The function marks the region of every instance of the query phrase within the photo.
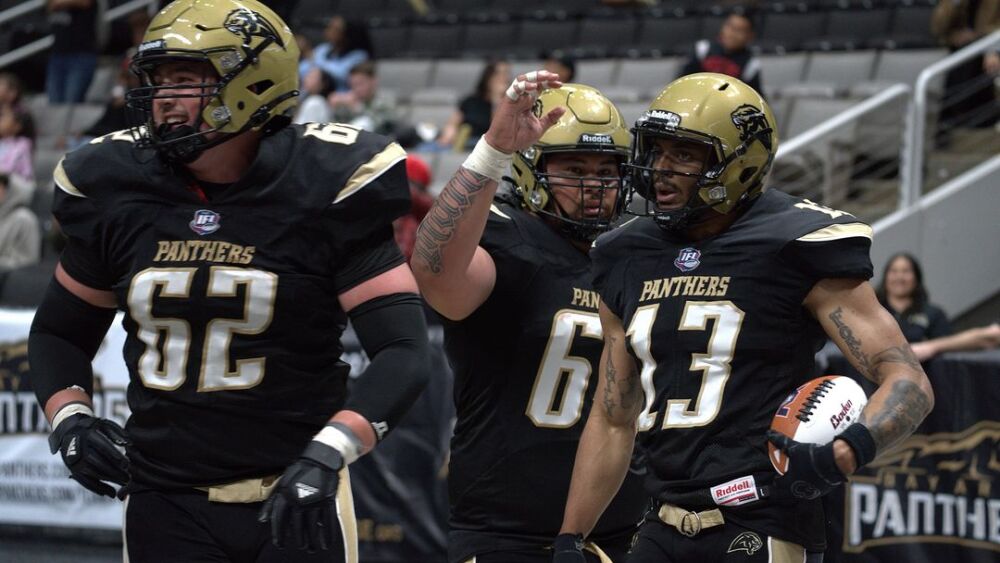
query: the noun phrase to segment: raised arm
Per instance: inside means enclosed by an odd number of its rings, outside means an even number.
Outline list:
[[[585,537],[592,529],[620,487],[628,469],[634,445],[637,420],[643,406],[643,392],[634,360],[627,351],[625,330],[620,319],[602,303],[599,308],[604,337],[604,347],[601,360],[600,375],[591,410],[578,447],[562,526],[560,534],[578,534]]]
[[[917,358],[921,361],[925,361],[941,353],[960,351],[986,350],[1000,346],[1000,323],[994,323],[987,326],[968,329],[959,333],[912,344],[912,349]]]
[[[532,112],[534,98],[542,88],[562,86],[555,74],[543,70],[518,76],[494,113],[490,128],[444,189],[418,228],[411,265],[423,296],[432,307],[447,318],[459,320],[469,315],[485,301],[493,290],[496,278],[495,264],[489,254],[478,245],[486,224],[495,191],[511,160],[513,152],[531,146],[562,114],[562,109],[557,109],[542,117],[535,116]]]
[[[869,430],[875,449],[871,457],[901,442],[912,433],[933,407],[934,399],[929,381],[894,319],[878,302],[870,285],[862,280],[830,279],[819,282],[806,298],[805,305],[815,316],[829,335],[859,372],[879,386],[860,416],[859,423]],[[855,452],[841,440],[836,440],[834,448],[838,466],[844,474],[851,474],[856,468],[857,462],[866,463],[871,459],[855,459]]]

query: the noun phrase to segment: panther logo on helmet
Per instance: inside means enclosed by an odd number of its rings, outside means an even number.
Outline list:
[[[252,37],[259,37],[272,40],[284,49],[285,45],[273,25],[261,15],[246,8],[241,7],[231,11],[227,16],[223,25],[227,30],[242,38],[245,45],[250,45]]]
[[[744,142],[748,140],[761,131],[765,131],[771,128],[763,111],[755,106],[749,104],[745,104],[738,107],[731,115],[732,121],[740,133],[740,140]],[[761,138],[762,142],[769,144],[769,139]]]

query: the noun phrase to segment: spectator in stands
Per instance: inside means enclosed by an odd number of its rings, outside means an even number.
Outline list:
[[[572,83],[575,75],[576,64],[573,58],[560,53],[553,53],[548,56],[543,65],[543,69],[554,73],[558,75],[561,82],[566,83]]]
[[[32,118],[26,111],[9,108],[0,108],[0,173],[13,173],[31,182],[34,181],[33,157],[34,127]]]
[[[499,103],[512,80],[510,64],[505,61],[491,61],[484,68],[479,78],[474,92],[460,102],[459,106],[446,123],[438,137],[437,144],[443,147],[454,147],[458,149],[471,149],[489,127],[494,107]]]
[[[995,322],[987,326],[972,328],[955,334],[912,344],[911,347],[914,353],[921,362],[927,361],[937,355],[948,352],[987,350],[993,348],[1000,347],[1000,322]]]
[[[301,94],[302,98],[293,120],[296,123],[323,123],[331,121],[332,115],[332,109],[326,97],[333,92],[333,80],[318,67],[313,67],[306,72],[301,84]]]
[[[23,83],[18,76],[10,72],[0,72],[0,109],[12,108],[18,110],[22,110],[22,97],[24,88]]]
[[[314,67],[312,60],[314,47],[312,41],[305,35],[297,32],[295,35],[296,42],[299,48],[300,55],[299,64],[299,70],[300,80],[304,81],[309,70]]]
[[[349,123],[364,130],[394,137],[400,125],[401,118],[395,103],[389,98],[379,93],[376,64],[370,60],[357,65],[351,70],[348,81],[350,89],[346,92],[332,92],[328,98],[336,122]]]
[[[942,134],[939,138],[939,143],[943,143],[947,137],[947,131],[955,126],[992,127],[998,116],[992,78],[1000,68],[1000,59],[994,51],[986,56],[975,57],[949,71],[946,77],[944,102],[940,116]],[[934,10],[931,22],[931,33],[952,52],[956,51],[1000,28],[1000,0],[940,0]]]
[[[82,102],[92,79],[96,68],[98,51],[96,27],[98,10],[95,0],[48,0],[49,21],[54,39],[48,62],[46,81],[46,89],[49,102],[55,104]]]
[[[739,78],[758,92],[762,92],[760,71],[761,65],[759,60],[752,51],[751,46],[754,36],[754,24],[750,14],[734,11],[725,19],[715,40],[701,39],[695,45],[695,52],[682,69],[681,76],[702,72],[715,72]]]
[[[953,332],[943,310],[928,302],[928,294],[923,283],[922,270],[916,258],[906,253],[898,253],[890,258],[883,272],[882,279],[876,293],[883,306],[894,316],[901,328],[904,335],[909,342],[914,343],[949,335]]]
[[[417,228],[433,204],[433,198],[428,194],[427,190],[432,179],[430,166],[421,158],[414,154],[408,154],[406,164],[407,177],[409,181],[411,200],[411,208],[409,213],[393,221],[395,240],[406,259],[408,263],[413,253]]]
[[[28,206],[33,195],[33,184],[15,174],[0,173],[0,271],[8,271],[39,262],[40,257],[41,241],[41,233],[38,219]]]
[[[318,67],[331,77],[336,91],[345,91],[349,90],[348,79],[350,71],[354,66],[373,57],[373,49],[365,25],[353,22],[349,22],[340,16],[333,16],[329,21],[324,31],[325,42],[314,48],[308,67]],[[300,78],[304,79],[303,69],[300,64]]]

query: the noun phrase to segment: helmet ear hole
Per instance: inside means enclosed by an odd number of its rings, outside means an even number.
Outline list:
[[[743,184],[747,183],[756,173],[758,169],[757,167],[748,167],[743,170],[740,175],[739,180],[740,183]]]

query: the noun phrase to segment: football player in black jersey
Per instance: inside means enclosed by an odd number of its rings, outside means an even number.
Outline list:
[[[764,99],[747,85],[728,76],[702,72],[668,84],[636,124],[630,165],[632,188],[645,199],[645,214],[598,239],[591,253],[605,342],[597,397],[580,442],[556,560],[560,563],[583,560],[575,545],[580,534],[586,538],[625,474],[636,435],[647,457],[646,489],[657,501],[656,509],[648,513],[628,561],[820,561],[825,544],[821,496],[880,453],[907,438],[933,406],[933,395],[926,377],[892,317],[879,305],[869,284],[871,229],[851,215],[763,187],[777,147],[776,123]],[[781,401],[813,374],[814,354],[828,335],[862,373],[880,385],[858,420],[829,445],[801,444],[767,431]],[[767,456],[768,439],[791,457],[788,472],[779,478]]]
[[[287,114],[296,102],[298,48],[291,32],[275,13],[255,0],[179,0],[164,8],[151,22],[132,64],[143,85],[127,94],[129,107],[140,121],[134,128],[105,136],[68,155],[57,165],[54,213],[69,239],[52,283],[34,319],[28,344],[34,389],[53,427],[50,443],[79,483],[98,494],[125,498],[125,559],[134,562],[219,561],[357,561],[356,541],[347,467],[392,429],[427,382],[427,333],[415,281],[394,243],[391,221],[409,209],[404,150],[382,137],[337,124],[289,125]],[[124,429],[93,414],[91,361],[118,308],[124,312],[131,415]],[[349,397],[345,390],[348,365],[340,361],[340,338],[349,317],[372,362]]]
[[[445,317],[445,348],[455,373],[456,425],[452,441],[449,477],[450,517],[449,562],[545,562],[552,558],[551,539],[558,532],[577,443],[591,399],[602,346],[597,298],[590,281],[589,247],[595,236],[609,229],[622,207],[621,167],[628,155],[629,135],[618,110],[597,89],[569,83],[534,96],[516,94],[502,102],[484,139],[446,187],[419,229],[412,265],[427,301]],[[602,551],[621,562],[646,505],[639,478],[631,477],[591,534],[590,556],[595,562]],[[533,93],[539,84],[559,85],[556,75],[542,71],[519,78]],[[493,199],[497,184],[510,162],[514,197]]]

